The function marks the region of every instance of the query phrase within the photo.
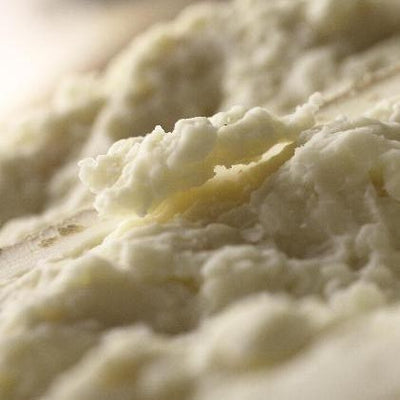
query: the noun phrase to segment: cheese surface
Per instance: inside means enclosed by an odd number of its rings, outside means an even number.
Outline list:
[[[105,399],[126,400],[301,399],[398,400],[400,340],[397,330],[400,318],[400,100],[395,97],[352,119],[344,115],[322,124],[317,120],[322,96],[311,94],[318,90],[332,90],[367,71],[372,71],[400,57],[400,9],[396,1],[284,0],[238,0],[189,9],[173,23],[158,27],[138,39],[102,76],[82,77],[64,86],[48,109],[25,118],[4,135],[0,156],[0,178],[2,243],[10,243],[58,218],[93,205],[101,220],[114,221],[91,242],[80,243],[68,255],[45,257],[23,272],[5,277],[0,284],[0,400],[78,400]]]

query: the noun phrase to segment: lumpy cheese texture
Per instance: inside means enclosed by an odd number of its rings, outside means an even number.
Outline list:
[[[312,110],[316,111],[318,107],[318,97],[299,109],[295,115],[280,120],[262,108],[254,108],[246,111],[237,107],[228,112],[218,114],[211,118],[200,117],[178,121],[172,132],[165,132],[160,126],[145,137],[133,138],[116,142],[105,156],[100,155],[96,160],[87,159],[80,162],[81,169],[80,176],[84,183],[88,185],[92,191],[99,194],[95,201],[95,206],[100,213],[123,214],[131,213],[144,214],[172,195],[201,185],[215,176],[217,167],[231,167],[247,160],[255,159],[265,153],[276,144],[293,142],[301,131],[313,123]]]
[[[400,388],[398,381],[400,342],[395,328],[400,319],[399,292],[400,187],[398,176],[400,161],[400,124],[397,101],[369,112],[370,116],[351,119],[343,117],[321,126],[314,121],[318,104],[314,99],[291,115],[280,118],[261,109],[235,109],[208,119],[181,120],[170,134],[157,129],[147,137],[159,145],[147,147],[146,138],[126,139],[113,145],[108,154],[81,163],[81,175],[96,193],[99,210],[110,217],[125,215],[120,226],[110,230],[101,244],[67,259],[42,261],[26,274],[5,279],[1,290],[0,395],[8,399],[39,398],[45,400],[112,398],[117,399],[254,399],[261,398],[395,399]],[[242,146],[214,166],[214,174],[203,175],[209,164],[203,161],[218,148],[218,141],[232,134],[232,150],[240,137]],[[170,175],[171,184],[155,193],[158,174],[145,168],[147,186],[142,186],[140,192],[130,191],[142,163],[154,158],[157,173]],[[178,152],[176,171],[163,162]],[[205,178],[181,180],[186,170]],[[186,158],[195,143],[200,150],[197,158]],[[193,201],[181,202],[193,190],[197,191]],[[185,146],[168,146],[171,142],[179,144],[185,131]],[[253,147],[255,136],[262,144]],[[246,149],[249,158],[244,157],[240,149]],[[243,198],[249,184],[252,190]]]
[[[66,214],[91,205],[92,199],[79,183],[76,164],[80,159],[104,153],[114,141],[128,137],[142,136],[160,125],[166,130],[171,130],[178,119],[212,115],[235,106],[251,107],[262,106],[281,115],[291,112],[316,91],[326,91],[400,59],[400,6],[396,0],[237,0],[198,5],[187,10],[176,21],[156,27],[134,40],[131,46],[113,61],[104,73],[70,79],[62,84],[47,107],[1,126],[0,145],[0,196],[2,203],[0,211],[0,245],[10,244]]]
[[[282,0],[238,0],[189,10],[175,22],[144,35],[112,65],[104,77],[88,77],[64,87],[47,111],[26,118],[5,138],[0,153],[1,222],[9,221],[2,231],[3,242],[93,203],[101,218],[114,222],[95,234],[97,246],[80,243],[65,256],[42,257],[29,268],[0,275],[0,400],[90,400],[94,399],[183,400],[293,400],[398,400],[400,389],[400,335],[400,102],[397,96],[354,118],[343,115],[322,124],[317,117],[322,97],[308,95],[377,68],[399,56],[398,38],[400,26],[398,1]],[[43,210],[45,214],[17,221],[12,218]]]

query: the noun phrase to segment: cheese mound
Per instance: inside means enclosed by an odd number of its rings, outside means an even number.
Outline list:
[[[292,115],[280,118],[258,108],[246,111],[236,109],[207,119],[183,120],[172,133],[162,133],[157,129],[149,136],[159,147],[148,147],[145,137],[116,143],[108,154],[82,163],[83,174],[100,198],[106,196],[108,207],[102,212],[119,213],[122,202],[124,215],[138,211],[135,192],[117,182],[131,169],[133,175],[141,154],[153,149],[162,161],[172,159],[189,162],[180,149],[191,149],[190,143],[180,147],[185,126],[197,141],[198,127],[210,129],[197,147],[206,149],[188,169],[193,174],[208,168],[207,155],[219,149],[218,142],[226,131],[233,137],[231,157],[219,158],[228,164],[245,159],[240,149],[245,149],[252,161],[218,172],[208,180],[181,180],[182,168],[168,170],[179,182],[162,190],[164,202],[176,202],[175,189],[183,196],[193,188],[199,192],[214,180],[245,189],[247,179],[241,180],[241,174],[262,174],[246,200],[219,208],[220,198],[197,197],[195,208],[203,210],[187,217],[188,209],[176,207],[176,213],[161,222],[157,219],[159,208],[147,208],[148,215],[124,220],[123,226],[111,231],[101,244],[74,257],[38,263],[32,271],[6,281],[1,290],[2,299],[0,355],[0,393],[3,398],[18,399],[35,396],[43,400],[111,398],[167,399],[262,398],[288,399],[309,398],[354,399],[395,399],[399,389],[397,359],[400,343],[395,333],[400,313],[399,243],[400,235],[400,122],[397,103],[387,103],[369,114],[373,116],[350,120],[345,117],[319,127],[314,120],[315,102],[310,102]],[[138,198],[157,199],[150,184]],[[367,379],[378,363],[382,371],[376,380]],[[285,140],[270,154],[271,140]],[[257,167],[274,162],[278,156],[279,162],[272,170]],[[209,143],[209,132],[215,136],[208,147],[200,143]],[[239,136],[243,145],[239,148],[234,145]],[[253,147],[254,137],[264,145]],[[252,117],[262,115],[255,125]],[[146,169],[150,181],[155,175]],[[103,166],[108,173],[98,173]]]
[[[239,164],[245,160],[252,160],[271,149],[275,144],[294,141],[301,131],[313,124],[314,120],[312,112],[317,110],[318,99],[314,97],[314,101],[299,109],[296,114],[286,120],[275,117],[262,108],[255,108],[245,111],[239,108],[235,108],[228,112],[218,114],[211,118],[200,117],[178,121],[173,131],[166,133],[160,126],[145,137],[131,138],[120,141],[111,146],[106,156],[101,155],[95,159],[87,159],[81,162],[80,178],[97,195],[94,205],[100,213],[124,214],[133,212],[143,216],[150,209],[174,194],[201,185],[216,175],[216,167],[229,167]]]
[[[119,139],[144,135],[160,125],[168,132],[179,119],[213,115],[238,105],[248,108],[262,106],[280,115],[291,112],[316,91],[326,91],[400,59],[400,6],[396,0],[236,0],[197,5],[188,9],[173,22],[155,27],[134,40],[129,48],[114,60],[105,72],[72,78],[62,84],[47,106],[1,126],[0,145],[0,196],[2,204],[0,211],[0,245],[13,244],[27,235],[78,209],[91,206],[92,197],[79,183],[76,164],[80,159],[105,153],[112,143]]]
[[[399,56],[400,13],[397,0],[238,0],[189,10],[173,24],[157,28],[136,41],[131,49],[112,65],[104,77],[87,78],[66,88],[45,113],[28,118],[5,140],[0,152],[0,221],[11,220],[3,230],[3,237],[20,237],[25,228],[11,218],[46,208],[45,215],[32,217],[30,228],[94,202],[100,221],[111,222],[86,233],[96,239],[79,242],[69,254],[41,257],[32,267],[3,273],[0,288],[0,400],[96,400],[100,399],[177,400],[293,400],[398,400],[400,389],[400,337],[397,333],[400,317],[400,98],[392,98],[354,119],[344,115],[322,124],[318,119],[319,95],[306,99],[310,93],[374,69]],[[81,159],[79,175],[87,189],[77,183],[77,159]],[[75,225],[71,231],[85,228]]]

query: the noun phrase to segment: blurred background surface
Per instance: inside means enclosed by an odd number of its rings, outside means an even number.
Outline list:
[[[109,59],[128,43],[133,36],[155,22],[172,18],[183,8],[197,0],[12,0],[0,2],[0,118],[5,118],[22,107],[42,101],[49,95],[57,82],[63,77],[74,72],[82,72],[103,67]]]

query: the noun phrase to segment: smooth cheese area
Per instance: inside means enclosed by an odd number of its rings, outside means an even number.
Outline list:
[[[193,220],[213,220],[221,213],[241,204],[248,201],[252,192],[256,189],[273,173],[294,154],[294,142],[283,142],[274,146],[262,156],[260,160],[252,162],[248,165],[240,165],[225,169],[221,168],[216,175],[200,187],[191,189],[185,192],[175,194],[163,202],[149,215],[149,219],[158,222],[166,222],[175,216],[183,214],[186,219]]]

